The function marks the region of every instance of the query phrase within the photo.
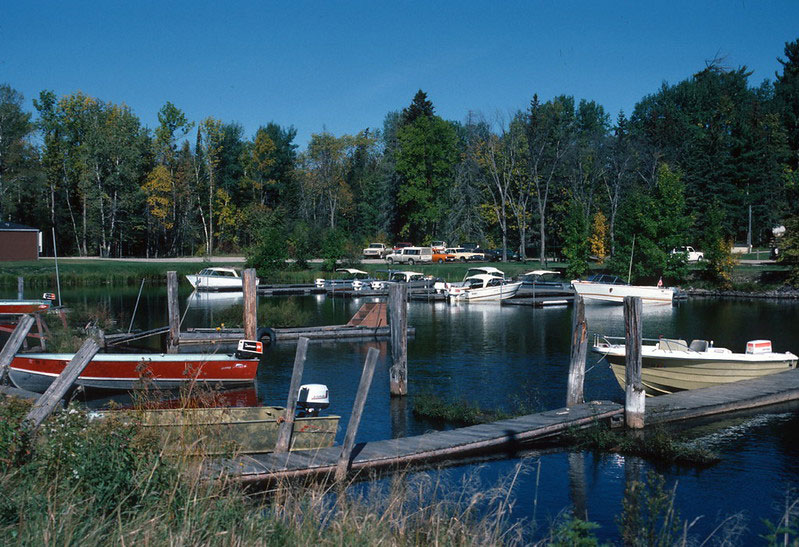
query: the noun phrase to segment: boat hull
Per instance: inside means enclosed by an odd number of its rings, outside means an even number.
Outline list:
[[[258,359],[237,359],[229,355],[175,354],[97,354],[76,380],[76,385],[97,389],[116,390],[128,390],[144,388],[176,389],[193,381],[217,386],[229,387],[253,384],[257,370]],[[20,354],[15,356],[9,369],[9,377],[16,387],[29,391],[43,393],[64,369],[74,355],[70,354]]]
[[[242,290],[242,279],[237,277],[226,278],[215,276],[202,276],[194,274],[196,275],[187,275],[185,276],[195,290]],[[258,283],[258,279],[256,279],[256,284]]]
[[[742,354],[730,354],[717,358],[688,357],[688,352],[676,352],[686,356],[642,356],[642,381],[647,395],[651,396],[736,382],[785,371],[797,367],[797,357],[792,354],[772,354],[760,360],[747,360],[734,357]],[[626,389],[624,355],[607,355],[611,369],[622,389]]]
[[[51,304],[47,301],[33,300],[7,300],[5,301],[0,301],[0,315],[5,314],[23,314],[34,313],[48,310]]]
[[[510,299],[516,296],[523,282],[506,283],[500,286],[493,286],[470,289],[456,289],[453,291],[447,291],[447,295],[451,300],[458,301],[476,302],[483,301],[498,301]]]
[[[156,431],[166,453],[179,454],[187,453],[201,455],[226,454],[251,454],[272,452],[276,444],[280,422],[286,409],[279,407],[226,407],[222,408],[195,408],[118,411],[100,411],[91,413],[93,418],[112,418],[127,421],[137,420],[144,426]],[[290,450],[310,450],[332,446],[338,429],[339,416],[295,417],[292,433]]]
[[[586,303],[593,302],[622,304],[625,296],[636,296],[641,298],[643,304],[664,305],[670,305],[673,301],[674,291],[670,288],[665,288],[645,286],[620,285],[579,281],[573,281],[572,285],[577,294],[583,297]]]

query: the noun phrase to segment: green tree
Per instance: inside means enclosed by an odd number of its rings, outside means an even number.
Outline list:
[[[569,279],[576,279],[582,276],[589,268],[590,242],[590,228],[581,206],[576,201],[572,200],[569,209],[564,228],[563,241],[564,239],[563,254],[568,263],[566,274]]]
[[[431,106],[417,93],[413,104],[407,109],[409,113],[404,116],[404,123],[397,133],[399,148],[396,160],[396,169],[401,178],[397,196],[399,235],[418,241],[434,236],[443,225],[444,209],[448,189],[454,177],[454,169],[458,159],[457,134],[452,124],[435,115]]]
[[[785,44],[784,51],[785,59],[778,59],[783,68],[782,74],[777,74],[774,88],[776,101],[782,120],[783,125],[788,135],[791,154],[790,167],[795,171],[799,171],[799,39]]]
[[[704,252],[705,261],[704,266],[706,277],[710,280],[723,288],[731,288],[732,272],[735,262],[731,252],[732,242],[726,234],[724,227],[724,211],[718,200],[714,201],[709,208],[701,242]]]

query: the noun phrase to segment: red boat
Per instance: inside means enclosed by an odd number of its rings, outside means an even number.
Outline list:
[[[74,383],[85,387],[114,390],[130,390],[140,388],[175,389],[195,381],[201,383],[224,387],[253,384],[259,361],[251,356],[238,357],[231,354],[196,354],[97,354]],[[9,377],[16,387],[29,391],[43,393],[73,358],[75,354],[36,353],[16,354],[9,368]]]
[[[26,314],[44,311],[48,310],[50,307],[50,302],[47,300],[0,300],[0,315],[5,314]]]

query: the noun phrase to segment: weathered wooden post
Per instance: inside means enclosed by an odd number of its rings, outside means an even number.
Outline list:
[[[17,279],[18,289],[18,300],[23,300],[24,298],[24,277],[20,276],[19,275]]]
[[[34,317],[30,315],[23,315],[18,322],[14,330],[0,352],[0,384],[4,381],[9,367],[15,355],[19,350],[23,343],[34,322]]]
[[[167,288],[168,310],[169,333],[167,343],[167,353],[177,353],[180,334],[180,325],[178,295],[178,281],[176,271],[167,271]]]
[[[626,296],[624,300],[624,314],[626,338],[625,343],[625,383],[626,387],[625,408],[625,422],[627,427],[633,429],[640,429],[644,427],[645,402],[645,391],[641,380],[642,368],[642,327],[641,323],[642,307],[642,301],[640,297],[634,297]]]
[[[300,387],[309,340],[307,337],[299,337],[298,342],[285,412],[284,419],[279,428],[278,437],[274,451],[276,453],[286,453],[290,448],[290,443],[293,430],[297,399],[298,392]]]
[[[390,332],[391,336],[392,364],[390,370],[390,395],[395,396],[402,396],[407,395],[407,285],[395,283],[389,287]]]
[[[257,296],[256,271],[253,267],[243,270],[243,301],[244,299],[243,314],[244,337],[249,340],[255,340],[257,333]]]
[[[335,475],[335,480],[339,481],[345,478],[350,467],[350,461],[356,435],[363,410],[372,380],[376,362],[379,351],[372,347],[368,351],[358,389],[339,458],[337,464]]]
[[[578,295],[575,298],[569,369],[568,378],[567,399],[566,406],[573,406],[584,402],[584,383],[585,367],[587,347],[587,325],[585,317],[585,307],[583,298]]]
[[[72,359],[39,399],[34,404],[24,420],[35,430],[49,416],[67,391],[99,350],[99,344],[93,339],[89,337]]]

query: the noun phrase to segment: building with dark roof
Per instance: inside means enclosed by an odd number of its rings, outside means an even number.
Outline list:
[[[41,244],[41,234],[39,229],[19,224],[8,222],[0,222],[0,261],[17,261],[38,260]]]

